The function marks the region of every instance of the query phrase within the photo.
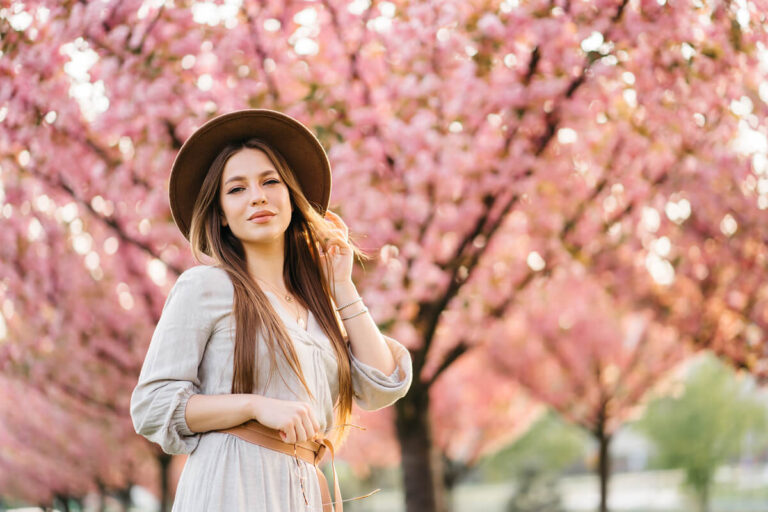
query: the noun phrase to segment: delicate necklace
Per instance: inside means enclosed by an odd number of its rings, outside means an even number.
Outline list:
[[[255,278],[260,282],[265,284],[274,291],[280,296],[288,303],[294,306],[294,299],[292,295],[286,291],[287,292],[282,292],[276,288],[270,283],[262,280],[263,279]],[[305,328],[305,323],[302,317],[300,307],[294,307],[295,314],[295,318],[298,325],[303,329]]]
[[[290,293],[286,292],[282,292],[270,283],[263,280],[259,278],[255,278],[260,282],[265,284],[280,296],[287,302],[292,303],[294,299],[293,298]]]

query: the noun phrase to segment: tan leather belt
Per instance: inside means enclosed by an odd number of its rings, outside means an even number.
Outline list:
[[[297,459],[301,459],[315,466],[316,472],[320,483],[320,487],[323,504],[323,512],[343,512],[343,505],[335,465],[334,447],[327,438],[316,442],[310,440],[293,444],[282,441],[279,431],[265,426],[252,420],[241,425],[216,431],[234,435],[245,441],[292,456]],[[318,466],[326,452],[330,451],[333,475],[334,495],[335,501],[331,501],[329,485],[323,473]],[[306,493],[302,482],[302,491],[306,500]],[[353,499],[367,497],[368,495]]]

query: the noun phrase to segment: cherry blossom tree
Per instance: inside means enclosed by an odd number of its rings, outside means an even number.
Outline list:
[[[640,410],[647,391],[666,373],[684,359],[688,351],[679,334],[673,326],[654,321],[653,308],[626,312],[619,302],[593,280],[581,278],[577,269],[557,269],[552,278],[528,289],[519,300],[526,302],[527,308],[513,308],[492,328],[490,361],[514,374],[529,392],[573,423],[582,427],[592,435],[598,446],[598,474],[600,478],[600,511],[607,510],[610,469],[610,440],[622,423]]]
[[[0,164],[2,171],[0,294],[5,335],[0,346],[0,366],[7,378],[49,398],[65,416],[73,401],[101,409],[98,446],[128,446],[127,399],[171,281],[192,263],[188,249],[172,223],[167,204],[167,176],[176,151],[191,132],[211,116],[244,107],[276,108],[310,125],[329,151],[334,171],[332,207],[344,217],[359,243],[376,256],[357,275],[359,287],[381,328],[410,347],[416,374],[410,393],[391,410],[405,474],[404,485],[408,510],[445,510],[440,456],[471,461],[528,423],[535,407],[518,386],[540,398],[552,396],[546,385],[564,378],[554,364],[551,379],[534,379],[507,357],[488,361],[498,350],[528,361],[540,343],[520,344],[519,320],[535,341],[552,335],[550,322],[579,304],[557,300],[562,311],[541,312],[546,297],[584,289],[601,305],[615,296],[617,307],[599,306],[587,313],[616,315],[600,338],[625,362],[626,320],[640,314],[652,331],[672,329],[682,343],[715,347],[721,354],[759,374],[765,374],[765,223],[759,222],[768,202],[766,165],[765,2],[727,2],[446,0],[439,2],[358,0],[205,2],[144,0],[49,2],[13,2],[0,11]],[[123,460],[121,482],[136,481],[134,469],[159,455],[145,446]],[[650,383],[665,367],[643,350],[636,378]],[[68,492],[86,488],[86,472],[59,486]],[[553,346],[572,352],[580,340],[567,334]],[[8,433],[24,417],[0,421]],[[592,397],[572,406],[595,410]],[[10,472],[18,462],[11,457],[2,464]],[[452,408],[472,418],[450,416]]]

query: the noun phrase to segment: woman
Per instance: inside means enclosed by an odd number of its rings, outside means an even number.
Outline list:
[[[289,116],[269,110],[243,110],[217,117],[199,128],[182,146],[171,171],[170,202],[175,222],[190,242],[198,263],[207,255],[215,264],[195,266],[181,274],[168,296],[131,399],[131,413],[136,431],[172,454],[190,453],[178,485],[173,511],[315,511],[342,510],[334,471],[334,504],[324,478],[316,467],[326,448],[333,452],[333,442],[341,439],[354,401],[369,411],[392,404],[407,392],[412,378],[410,353],[398,342],[381,335],[351,280],[354,249],[347,238],[347,227],[337,215],[326,211],[330,194],[330,166],[322,146],[308,129]]]

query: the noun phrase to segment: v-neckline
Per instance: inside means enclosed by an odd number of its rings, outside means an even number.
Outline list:
[[[278,314],[282,313],[282,317],[284,318],[284,323],[286,317],[290,319],[291,323],[298,329],[303,332],[308,333],[311,320],[313,316],[311,310],[307,307],[307,318],[305,327],[302,327],[298,322],[296,318],[289,314],[283,305],[279,298],[273,291],[269,290],[263,290],[265,294],[271,295],[273,299],[273,305],[276,305],[279,310]]]

